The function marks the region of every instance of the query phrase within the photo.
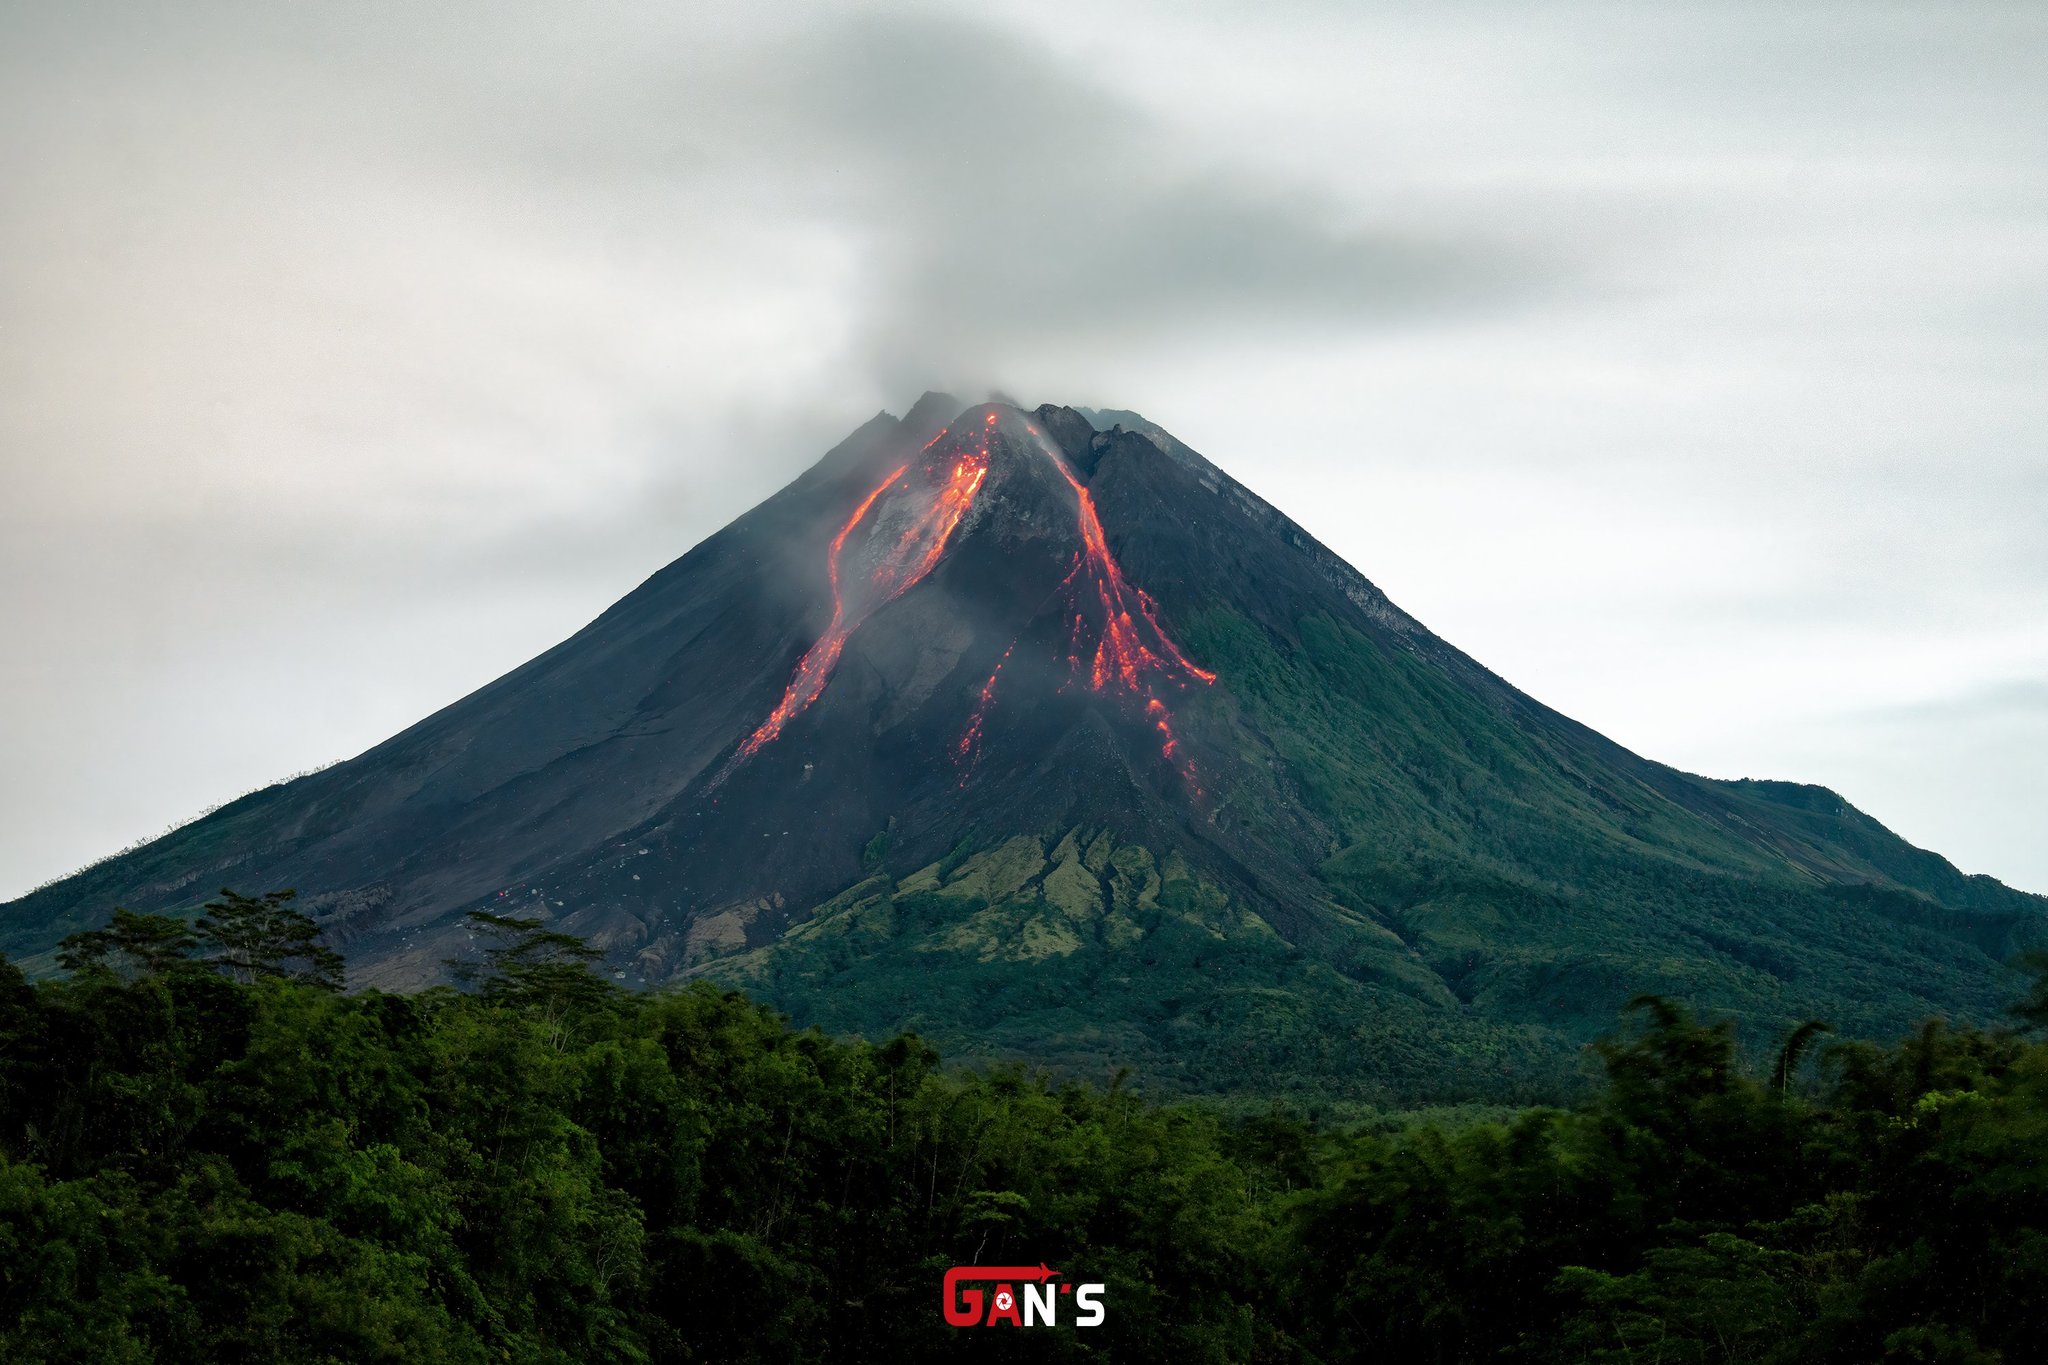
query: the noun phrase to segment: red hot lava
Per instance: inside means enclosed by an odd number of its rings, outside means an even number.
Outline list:
[[[1176,767],[1199,796],[1193,764],[1180,756],[1170,709],[1160,693],[1169,687],[1184,689],[1191,680],[1208,686],[1217,676],[1194,663],[1160,627],[1155,600],[1128,581],[1110,550],[1089,489],[1077,480],[1062,456],[1040,438],[1039,447],[1074,492],[1081,548],[1060,587],[1067,604],[1070,667],[1094,692],[1142,698],[1144,714],[1160,736],[1162,755]],[[978,755],[987,710],[993,701],[997,681],[1012,652],[1007,649],[983,686],[967,728],[956,748],[956,758],[966,766]]]
[[[1083,549],[1067,579],[1070,585],[1085,574],[1105,615],[1105,626],[1096,643],[1091,669],[1091,686],[1098,691],[1104,690],[1112,672],[1126,691],[1144,691],[1143,675],[1181,670],[1206,684],[1214,683],[1216,675],[1195,665],[1165,633],[1156,619],[1156,603],[1144,590],[1128,583],[1109,548],[1089,490],[1076,480],[1064,461],[1054,457],[1055,466],[1076,494]],[[1145,633],[1157,643],[1158,652],[1144,644]],[[1078,666],[1079,636],[1073,658]],[[1144,627],[1131,615],[1134,609]]]
[[[833,607],[826,630],[801,658],[780,702],[746,738],[710,784],[715,787],[741,763],[779,736],[785,727],[812,704],[823,691],[851,634],[875,611],[913,586],[934,568],[987,476],[989,451],[985,440],[978,449],[961,453],[948,465],[927,464],[913,475],[909,464],[896,468],[863,498],[829,544],[827,569]],[[844,571],[850,540],[881,502],[876,526],[856,547],[859,552],[874,555],[877,542],[884,546],[868,573],[849,580]],[[889,539],[880,522],[900,519],[903,528]],[[947,433],[943,432],[925,447],[927,451]]]
[[[738,766],[775,739],[822,694],[851,635],[874,611],[906,592],[934,568],[986,480],[999,415],[986,413],[977,447],[947,459],[899,467],[869,490],[831,540],[826,561],[833,611],[825,630],[802,656],[778,704],[738,747],[709,785],[715,789]],[[1029,432],[1074,493],[1080,548],[1059,587],[1069,624],[1068,657],[1075,676],[1097,693],[1141,699],[1144,716],[1160,736],[1161,752],[1198,793],[1193,765],[1181,756],[1164,692],[1215,681],[1215,674],[1196,665],[1161,628],[1154,599],[1126,579],[1108,544],[1090,492],[1033,426]],[[1000,675],[1015,649],[1014,641],[984,683],[965,732],[956,745],[956,759],[966,768],[977,758]],[[848,562],[864,564],[865,572],[848,574]],[[925,447],[927,454],[948,434],[943,431]]]

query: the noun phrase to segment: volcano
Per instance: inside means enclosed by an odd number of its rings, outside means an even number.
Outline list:
[[[407,989],[443,979],[444,960],[475,952],[463,916],[474,908],[541,917],[602,947],[614,978],[644,988],[703,975],[772,1000],[803,1023],[874,1036],[912,1027],[958,1055],[1018,1058],[1085,1075],[1127,1066],[1162,1090],[1399,1100],[1552,1096],[1574,1076],[1578,1048],[1638,992],[1672,993],[1764,1032],[1816,1015],[1849,1033],[1886,1034],[1932,1013],[1991,1018],[2013,992],[2004,961],[2044,939],[2048,904],[1912,847],[1826,789],[1783,782],[1707,780],[1643,759],[1525,695],[1427,630],[1280,512],[1160,427],[1133,413],[959,402],[929,393],[902,418],[878,414],[787,487],[653,576],[571,639],[350,762],[255,793],[165,837],[0,908],[0,949],[44,967],[58,937],[101,922],[111,906],[186,913],[223,884],[254,892],[291,885],[348,957],[353,985]]]

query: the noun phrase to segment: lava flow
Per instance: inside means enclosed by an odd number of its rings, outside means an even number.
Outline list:
[[[1085,570],[1107,620],[1095,648],[1091,670],[1091,684],[1096,691],[1104,691],[1112,673],[1128,691],[1143,691],[1142,675],[1151,672],[1169,672],[1176,667],[1206,684],[1214,683],[1216,675],[1195,665],[1165,633],[1156,618],[1156,602],[1142,589],[1128,583],[1110,551],[1089,490],[1076,479],[1063,460],[1054,455],[1055,466],[1076,494],[1083,549],[1066,581],[1071,585]],[[1144,645],[1138,625],[1131,613],[1134,607],[1165,657]],[[1079,630],[1070,659],[1078,668]]]
[[[1081,547],[1060,587],[1067,604],[1070,667],[1094,692],[1143,698],[1145,716],[1160,736],[1162,754],[1200,795],[1192,763],[1181,757],[1172,725],[1172,712],[1160,694],[1165,687],[1185,688],[1191,679],[1208,686],[1217,676],[1194,663],[1164,631],[1157,618],[1157,605],[1147,592],[1128,581],[1110,550],[1089,489],[1075,477],[1064,458],[1040,437],[1039,447],[1075,493]],[[978,755],[987,711],[994,698],[997,681],[1012,652],[1007,649],[983,686],[955,754],[962,765],[970,765]],[[1091,607],[1101,614],[1090,648]]]
[[[866,494],[831,541],[826,562],[833,612],[825,631],[803,655],[779,703],[740,745],[709,785],[716,787],[740,764],[780,735],[785,727],[812,704],[823,691],[851,634],[876,610],[912,587],[935,566],[987,476],[989,451],[985,440],[978,449],[960,454],[949,466],[926,465],[913,477],[910,465],[899,466]],[[886,495],[891,495],[877,518],[876,532],[886,531],[880,522],[902,517],[903,523],[867,573],[848,580],[843,567],[851,537]],[[860,547],[872,553],[878,537],[871,532]],[[919,485],[935,478],[938,487],[928,492]],[[927,451],[948,433],[943,431],[926,446]]]

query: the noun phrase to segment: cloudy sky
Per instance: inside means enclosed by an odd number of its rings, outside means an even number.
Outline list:
[[[924,387],[1141,410],[1263,492],[1439,632],[1536,695],[1643,753],[1709,774],[1819,781],[1964,867],[2048,892],[2048,6],[2020,4],[1022,4],[895,6],[622,3],[0,4],[0,898],[281,775],[354,754],[534,654],[782,483],[878,407],[901,412]]]

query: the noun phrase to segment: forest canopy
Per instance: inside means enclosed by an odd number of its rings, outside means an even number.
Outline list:
[[[628,993],[593,972],[588,948],[529,919],[479,917],[494,944],[465,984],[406,995],[341,991],[340,964],[287,895],[222,895],[196,923],[125,912],[65,945],[66,977],[32,982],[0,960],[0,1359],[30,1361],[904,1361],[953,1359],[966,1346],[1002,1357],[1207,1361],[1989,1362],[2035,1359],[2048,1329],[2048,1048],[2029,1033],[2048,1021],[2048,961],[2009,1029],[1923,1028],[1891,1046],[1833,1040],[1820,1026],[1749,1044],[1765,1060],[1746,1064],[1732,1026],[1646,996],[1593,1051],[1605,1080],[1573,1107],[1524,1109],[1497,1120],[1398,1117],[1331,1127],[1283,1109],[1250,1113],[1150,1100],[1125,1078],[1094,1086],[1017,1067],[952,1070],[920,1039],[834,1040],[709,984]],[[1040,1263],[1106,1287],[1101,1328],[960,1333],[938,1311],[947,1266]]]

